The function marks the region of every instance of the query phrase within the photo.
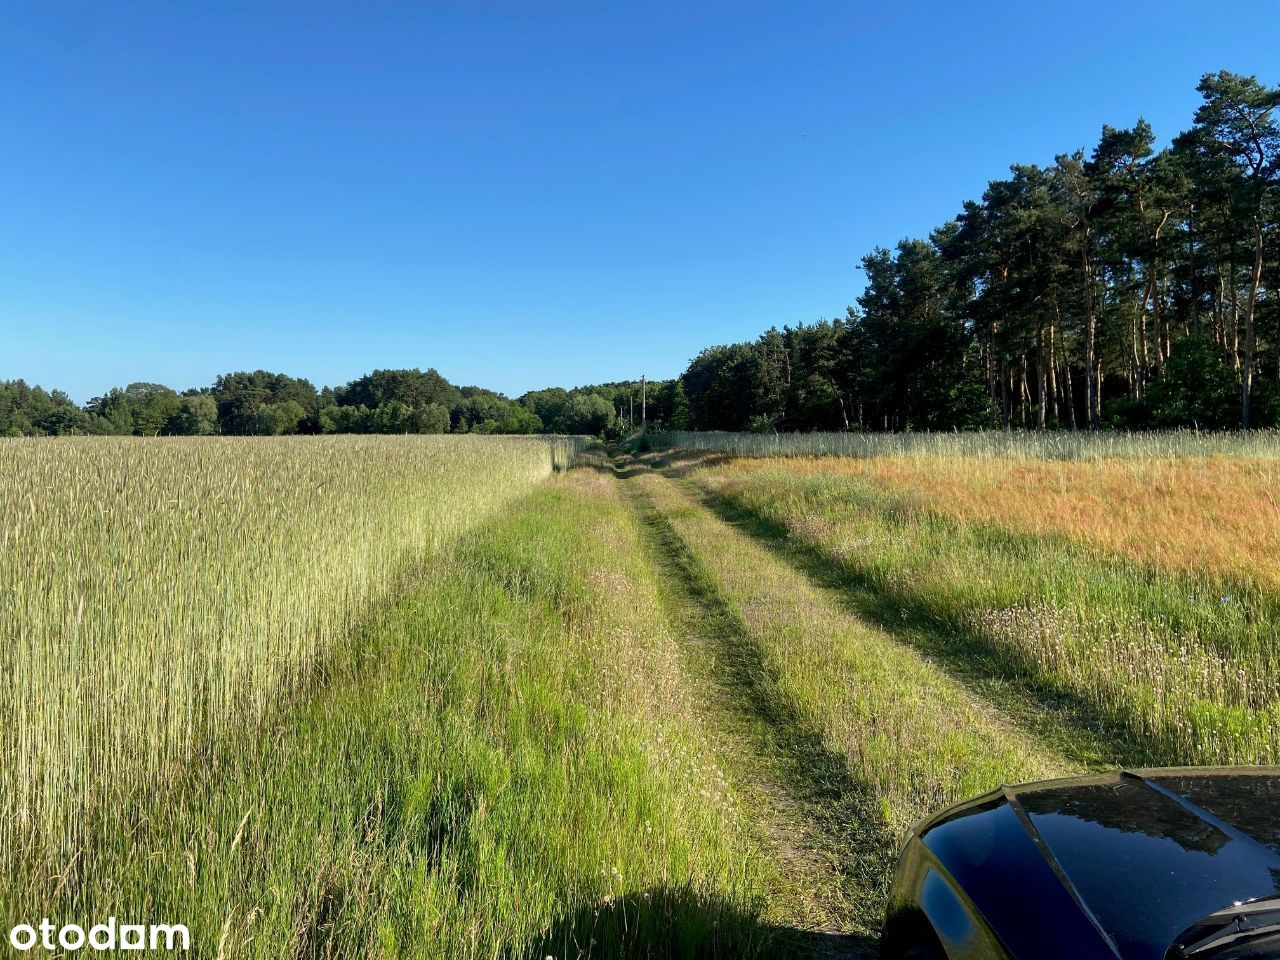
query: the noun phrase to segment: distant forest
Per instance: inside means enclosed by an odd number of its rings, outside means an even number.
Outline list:
[[[1061,428],[1272,427],[1280,421],[1280,88],[1222,71],[1202,77],[1193,125],[1157,151],[1152,128],[1141,118],[1128,130],[1104,126],[1096,147],[1059,155],[1051,166],[1018,165],[925,239],[906,239],[861,259],[868,286],[842,318],[768,330],[752,342],[712,347],[701,352],[678,379],[647,385],[645,410],[650,427],[731,430],[946,430],[991,427]],[[346,432],[617,433],[640,425],[641,386],[632,382],[530,392],[514,400],[480,387],[454,387],[434,370],[380,370],[338,388],[316,389],[309,381],[261,371],[220,376],[212,386],[180,393],[157,384],[131,383],[77,407],[62,393],[0,381],[0,434],[265,434]]]
[[[472,386],[455,387],[435,370],[376,370],[342,387],[317,389],[309,380],[263,371],[231,373],[218,377],[211,386],[179,392],[159,384],[140,382],[113,389],[79,408],[63,393],[29,386],[21,380],[0,382],[0,436],[89,434],[106,435],[265,435],[339,433],[550,433],[608,435],[639,427],[646,398],[650,416],[668,420],[672,384],[613,383],[567,390],[556,388],[530,392],[513,401],[494,391]]]

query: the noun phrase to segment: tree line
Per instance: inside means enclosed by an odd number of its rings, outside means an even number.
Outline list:
[[[1197,88],[1202,98],[1191,128],[1157,151],[1153,128],[1142,119],[1126,130],[1104,126],[1096,147],[1058,155],[1051,166],[1018,165],[925,239],[907,239],[863,257],[867,288],[842,318],[767,331],[753,342],[708,348],[693,360],[678,382],[686,428],[735,430],[1042,428],[1255,427],[1276,425],[1280,415],[1280,262],[1277,253],[1280,182],[1280,91],[1253,78],[1224,72],[1204,75]]]
[[[1226,71],[1203,76],[1193,125],[1160,150],[1146,120],[1122,130],[1105,125],[1094,149],[1059,154],[1051,166],[1018,165],[925,239],[903,239],[893,249],[877,248],[861,260],[867,287],[841,318],[765,331],[756,341],[706,348],[676,380],[645,385],[628,382],[530,392],[514,400],[480,387],[455,387],[434,370],[377,370],[342,387],[317,390],[306,380],[264,371],[227,373],[209,387],[179,392],[154,383],[133,383],[77,407],[66,395],[14,381],[0,384],[0,433],[261,434],[354,432],[617,433],[639,426],[641,390],[650,427],[729,430],[946,430],[991,427],[1063,428],[1260,427],[1280,423],[1280,124],[1280,89]]]
[[[545,433],[611,435],[639,426],[641,395],[648,395],[652,414],[664,415],[658,392],[671,384],[643,387],[639,382],[621,382],[575,388],[532,391],[512,400],[497,392],[474,386],[454,386],[434,369],[377,370],[338,388],[317,389],[309,380],[266,371],[236,372],[217,377],[212,385],[179,392],[161,384],[138,382],[110,390],[79,407],[62,391],[48,391],[20,380],[0,382],[0,436],[45,435],[271,435],[337,433]]]

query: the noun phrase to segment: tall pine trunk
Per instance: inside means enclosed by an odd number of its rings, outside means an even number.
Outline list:
[[[1037,411],[1037,429],[1044,431],[1046,425],[1047,409],[1048,405],[1046,390],[1047,383],[1046,368],[1046,353],[1045,334],[1043,317],[1041,317],[1037,333],[1036,383]]]
[[[1086,226],[1081,249],[1084,280],[1084,300],[1086,324],[1085,353],[1084,364],[1085,368],[1086,416],[1089,429],[1100,429],[1100,385],[1098,381],[1097,344],[1097,321],[1095,310],[1093,284],[1093,265],[1089,252],[1089,231]]]
[[[1256,348],[1255,314],[1263,267],[1263,234],[1260,214],[1255,214],[1253,219],[1255,246],[1255,254],[1249,294],[1245,307],[1245,343],[1242,376],[1242,425],[1246,430],[1250,425],[1252,381]]]
[[[1048,347],[1047,373],[1048,379],[1047,392],[1052,408],[1053,419],[1060,425],[1061,421],[1061,410],[1059,400],[1057,373],[1057,362],[1055,352],[1056,343],[1055,336],[1055,323],[1051,317],[1048,329],[1049,342]]]

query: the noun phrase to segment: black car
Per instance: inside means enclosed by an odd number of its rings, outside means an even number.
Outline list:
[[[1116,960],[1236,960],[1280,957],[1280,767],[1141,769],[1003,788],[951,808],[922,822],[908,834],[890,894],[881,954],[887,960]]]

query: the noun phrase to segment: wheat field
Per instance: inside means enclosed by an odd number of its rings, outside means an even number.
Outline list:
[[[86,821],[120,806],[122,792],[154,789],[224,726],[256,718],[313,674],[331,643],[359,620],[370,601],[391,591],[404,558],[432,552],[564,465],[573,452],[564,442],[415,437],[160,440],[110,439],[9,440],[0,443],[0,613],[5,683],[0,696],[0,847],[10,859],[68,858]]]

